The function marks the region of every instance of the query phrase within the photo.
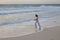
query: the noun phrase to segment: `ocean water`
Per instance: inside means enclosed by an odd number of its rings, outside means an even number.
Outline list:
[[[27,17],[27,13],[28,14],[32,13],[30,14],[37,13],[42,16],[39,16],[40,21],[41,20],[45,20],[44,21],[49,19],[53,19],[51,18],[55,19],[53,18],[58,19],[56,18],[60,19],[57,17],[60,17],[60,4],[0,4],[0,18],[2,18],[2,16],[7,16],[8,17],[9,15],[13,15],[17,14],[15,15],[19,14],[17,15],[26,14]],[[33,21],[33,19],[31,18],[21,18],[23,19],[18,18],[13,20],[12,19],[5,21],[0,21],[0,26],[11,24],[23,23],[26,22]]]

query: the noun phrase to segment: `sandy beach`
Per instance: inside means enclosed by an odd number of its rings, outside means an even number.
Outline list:
[[[0,38],[0,40],[60,40],[60,26],[55,26],[57,27],[47,28],[43,30],[45,31],[34,33],[28,35],[16,37],[6,38]]]

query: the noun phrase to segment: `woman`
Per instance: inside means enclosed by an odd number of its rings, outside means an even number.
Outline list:
[[[36,32],[38,27],[39,29],[40,31],[41,29],[41,27],[38,19],[38,15],[36,13],[35,16],[35,24]],[[37,25],[38,25],[38,26],[37,27]]]

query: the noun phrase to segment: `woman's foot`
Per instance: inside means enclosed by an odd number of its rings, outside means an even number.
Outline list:
[[[40,29],[39,27],[39,32],[43,31],[43,27],[41,27]]]

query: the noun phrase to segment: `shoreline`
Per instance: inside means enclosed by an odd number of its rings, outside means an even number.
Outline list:
[[[0,38],[0,40],[60,40],[59,36],[60,38],[60,26],[56,26],[58,27],[48,28],[44,29],[44,31],[40,32],[34,33],[27,35],[15,37],[5,38]]]
[[[30,23],[30,24],[27,22],[26,23],[22,23],[22,24],[14,24],[14,25],[10,25],[10,26],[9,25],[8,26],[7,25],[1,28],[0,28],[0,38],[18,37],[18,36],[24,36],[24,35],[28,35],[29,34],[35,33],[35,28],[33,23]],[[45,29],[50,29],[50,28],[53,28],[58,26],[50,27],[49,28],[46,27],[43,27],[43,30],[42,31],[44,31]],[[23,25],[25,25],[23,26]],[[22,26],[20,27],[20,26]],[[8,27],[6,28],[6,27]],[[30,25],[30,26],[29,26]]]

